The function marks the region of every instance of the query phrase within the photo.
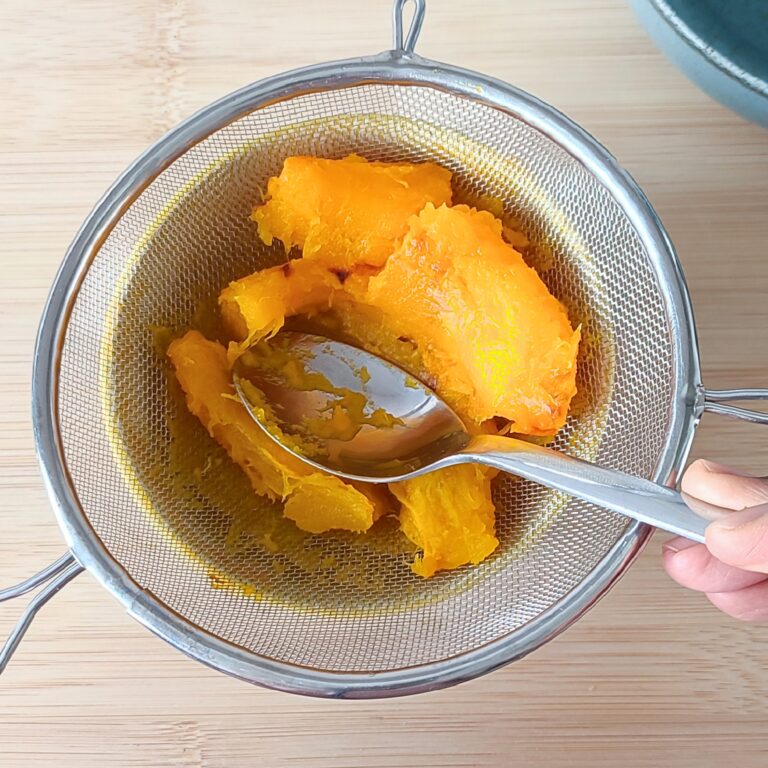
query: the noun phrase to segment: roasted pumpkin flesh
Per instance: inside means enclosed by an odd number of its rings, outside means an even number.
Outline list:
[[[253,422],[233,391],[230,368],[234,360],[254,343],[271,337],[290,319],[317,332],[351,341],[396,363],[437,390],[461,416],[471,432],[497,432],[500,428],[520,435],[551,436],[563,426],[574,394],[579,330],[572,327],[565,310],[510,242],[499,220],[490,213],[451,203],[451,172],[432,163],[404,164],[369,162],[355,155],[339,160],[299,156],[287,158],[280,175],[270,180],[265,201],[251,214],[263,243],[279,240],[293,259],[232,282],[219,296],[219,306],[231,337],[228,349],[192,330],[171,343],[168,354],[190,410],[244,471],[257,494],[284,501],[284,514],[304,530],[317,534],[336,529],[364,533],[384,514],[398,515],[403,533],[420,549],[411,569],[422,577],[486,559],[497,548],[492,483],[496,471],[478,466],[458,466],[389,486],[390,493],[372,486],[351,484],[312,468],[277,445]]]

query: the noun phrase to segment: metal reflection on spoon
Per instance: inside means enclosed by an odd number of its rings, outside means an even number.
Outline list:
[[[278,443],[280,433],[300,440],[313,449],[300,456],[304,460],[340,475],[362,477],[381,482],[421,469],[465,447],[470,440],[459,417],[430,389],[397,366],[352,346],[314,335],[282,331],[266,345],[278,351],[276,359],[249,351],[238,359],[234,368],[234,381],[237,392],[253,417]],[[323,438],[308,429],[308,425],[328,423],[335,407],[344,407],[345,392],[362,395],[367,406],[352,435],[333,435],[332,430],[323,430]],[[303,379],[317,381],[319,376],[321,388],[300,389],[295,385]],[[376,413],[387,414],[380,421],[392,421],[383,427],[369,422]],[[270,424],[263,416],[265,402],[270,410]],[[297,364],[287,373],[286,365],[292,361]]]

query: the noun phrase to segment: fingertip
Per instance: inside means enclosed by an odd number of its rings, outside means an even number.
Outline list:
[[[695,541],[681,536],[677,536],[669,539],[662,544],[662,551],[665,556],[670,556],[699,545]]]
[[[712,461],[701,459],[694,461],[688,468],[681,479],[681,488],[686,494],[710,503],[729,509],[738,510],[768,502],[768,483],[761,479]]]
[[[695,459],[686,469],[681,480],[681,487],[683,491],[692,495],[697,495],[694,491],[700,491],[703,484],[709,483],[709,479],[712,474],[731,474],[729,468],[706,459]]]
[[[662,560],[665,570],[672,579],[682,586],[692,589],[696,589],[706,560],[711,557],[705,546],[682,538],[677,538],[665,543],[662,547]]]
[[[674,538],[662,545],[662,560],[664,568],[670,577],[680,585],[686,588],[701,592],[722,592],[738,590],[766,580],[765,574],[746,571],[727,564],[714,557],[704,545],[682,538]]]
[[[746,570],[762,573],[768,573],[768,505],[765,504],[736,512],[718,520],[709,525],[706,531],[706,545],[710,552],[718,559],[730,565]]]

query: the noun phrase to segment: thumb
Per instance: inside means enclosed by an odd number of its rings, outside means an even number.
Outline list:
[[[754,477],[729,467],[707,460],[700,459],[690,464],[682,479],[682,490],[691,496],[721,507],[736,510],[768,503],[768,482],[763,478]]]
[[[734,512],[710,524],[706,531],[706,544],[711,553],[721,561],[745,570],[762,573],[768,573],[768,503]]]

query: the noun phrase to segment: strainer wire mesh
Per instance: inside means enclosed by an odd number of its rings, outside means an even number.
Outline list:
[[[316,669],[350,672],[393,670],[450,658],[519,631],[581,583],[621,537],[627,522],[611,513],[511,477],[501,477],[495,489],[499,551],[486,563],[422,580],[407,568],[414,553],[391,520],[371,535],[304,535],[282,517],[279,506],[254,496],[242,475],[186,409],[161,351],[169,337],[193,326],[216,338],[215,296],[231,280],[285,259],[281,247],[263,247],[248,216],[267,180],[292,153],[337,157],[356,152],[374,160],[435,161],[454,171],[455,201],[503,209],[505,218],[526,233],[532,244],[525,255],[582,329],[577,400],[555,446],[578,456],[645,477],[652,476],[668,436],[674,379],[669,323],[656,275],[627,216],[598,181],[576,159],[531,126],[486,104],[423,85],[369,84],[306,93],[250,112],[192,147],[155,178],[116,223],[91,264],[72,309],[62,353],[58,390],[61,436],[68,469],[88,521],[109,552],[139,584],[192,624],[260,656]]]

